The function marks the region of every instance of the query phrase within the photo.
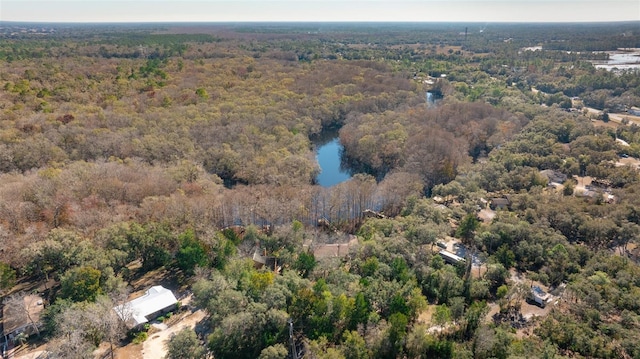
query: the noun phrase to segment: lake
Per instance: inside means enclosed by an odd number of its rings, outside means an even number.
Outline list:
[[[341,166],[341,158],[343,150],[343,147],[340,143],[336,133],[334,133],[332,137],[323,136],[323,138],[314,141],[317,149],[316,154],[316,158],[321,170],[316,178],[316,182],[321,186],[326,187],[330,187],[350,179],[351,175],[350,171]]]
[[[606,51],[609,55],[609,60],[601,61],[591,61],[596,68],[602,68],[611,71],[615,69],[620,70],[636,69],[640,69],[640,49],[634,49],[630,51]]]

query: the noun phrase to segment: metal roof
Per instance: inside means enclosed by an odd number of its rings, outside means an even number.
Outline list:
[[[455,254],[445,250],[440,250],[439,253],[445,260],[447,259],[453,262],[460,262],[465,261],[465,259]]]
[[[132,327],[145,323],[155,318],[147,318],[150,315],[177,304],[177,300],[173,293],[169,290],[161,286],[154,286],[145,292],[143,296],[132,300],[126,303],[113,308],[120,318]]]

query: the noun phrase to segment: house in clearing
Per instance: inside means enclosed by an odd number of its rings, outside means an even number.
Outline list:
[[[143,296],[139,297],[113,308],[116,313],[126,324],[130,328],[136,328],[156,318],[177,308],[178,301],[172,291],[160,286],[154,286],[147,290]]]
[[[10,299],[5,299],[3,307],[3,332],[5,341],[11,340],[22,334],[31,335],[39,332],[39,328],[41,325],[40,317],[44,308],[43,299],[40,295],[28,294],[30,295],[19,295]]]
[[[548,170],[544,170],[540,171],[540,174],[548,179],[549,184],[553,183],[562,184],[567,180],[567,175],[564,174],[558,171],[547,169]]]
[[[254,268],[259,269],[265,267],[272,270],[276,273],[281,273],[282,267],[278,265],[277,257],[267,256],[265,249],[264,255],[261,255],[259,249],[256,247],[253,254],[252,259],[254,263]]]
[[[489,205],[490,209],[495,210],[493,211],[500,209],[508,209],[511,203],[509,199],[507,198],[493,198],[489,201]]]

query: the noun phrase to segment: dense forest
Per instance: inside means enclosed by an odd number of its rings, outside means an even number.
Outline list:
[[[618,49],[640,49],[639,23],[547,25],[383,24],[247,24],[61,25],[4,23],[0,31],[0,288],[4,306],[15,305],[34,292],[44,297],[43,317],[29,318],[38,333],[10,339],[15,347],[43,346],[46,358],[89,358],[108,343],[110,357],[129,357],[125,349],[145,341],[152,328],[128,330],[111,310],[134,292],[144,291],[141,278],[160,278],[192,301],[172,316],[200,310],[207,314],[195,329],[185,328],[166,343],[167,358],[640,358],[640,161],[640,118],[631,113],[640,106],[640,69],[597,69],[593,61],[605,61]],[[314,138],[338,130],[344,164],[353,174],[350,180],[331,187],[318,186]],[[529,298],[533,284],[544,288],[556,299],[540,308]],[[466,251],[454,264],[438,250],[452,243]],[[256,266],[256,255],[270,258],[276,265]],[[337,245],[338,254],[326,255],[327,249]],[[426,92],[439,100],[427,104]]]

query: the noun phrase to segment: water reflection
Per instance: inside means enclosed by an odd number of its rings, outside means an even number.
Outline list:
[[[591,61],[596,68],[601,68],[606,70],[611,71],[615,69],[619,70],[640,69],[640,49],[634,49],[634,51],[608,51],[609,56],[609,60],[597,61]]]
[[[426,99],[427,107],[430,108],[435,107],[442,98],[431,92],[426,92]]]
[[[330,187],[348,180],[352,177],[351,172],[341,164],[342,154],[344,149],[340,142],[336,131],[330,131],[312,140],[317,149],[316,152],[316,158],[321,170],[316,177],[316,182],[321,186],[326,187]]]

